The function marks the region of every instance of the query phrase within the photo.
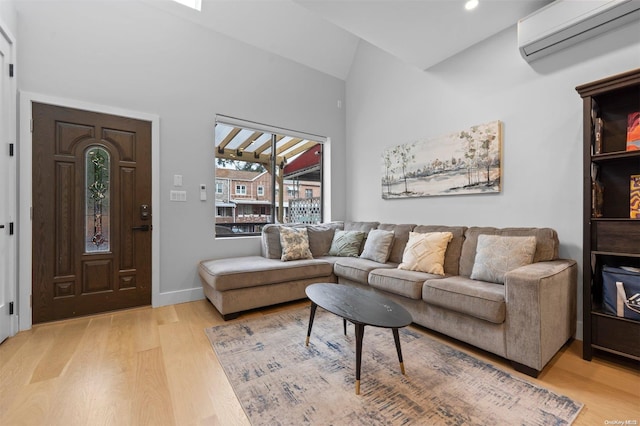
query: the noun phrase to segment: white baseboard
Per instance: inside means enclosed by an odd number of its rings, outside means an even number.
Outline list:
[[[153,307],[158,307],[200,300],[205,298],[204,293],[202,287],[197,287],[199,288],[194,288],[182,290],[159,293],[153,302]]]

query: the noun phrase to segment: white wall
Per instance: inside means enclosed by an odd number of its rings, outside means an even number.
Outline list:
[[[530,64],[522,59],[517,49],[516,26],[512,27],[425,72],[404,64],[369,44],[361,43],[347,81],[347,218],[351,220],[377,220],[381,222],[505,227],[510,226],[552,227],[557,230],[561,242],[560,256],[582,261],[582,100],[574,89],[578,85],[640,67],[640,23],[634,23]],[[381,195],[381,153],[386,147],[447,134],[493,120],[503,121],[503,189],[500,194],[452,196],[397,200],[382,200]],[[581,275],[577,297],[579,326],[582,318]]]
[[[0,20],[6,27],[5,29],[12,33],[15,36],[17,33],[17,14],[14,0],[0,0]]]
[[[202,297],[201,285],[197,276],[197,263],[200,259],[259,253],[259,238],[215,240],[213,236],[214,189],[214,118],[217,113],[331,137],[332,182],[344,180],[345,111],[336,107],[337,99],[344,99],[345,82],[223,36],[144,3],[132,0],[120,2],[84,1],[18,2],[20,54],[18,60],[19,90],[152,114],[160,115],[160,284],[161,300],[153,303],[170,303]],[[331,218],[339,220],[345,217],[345,187],[333,185]],[[174,174],[181,174],[188,199],[186,203],[169,202]],[[207,202],[198,201],[199,183],[208,183],[209,195]]]

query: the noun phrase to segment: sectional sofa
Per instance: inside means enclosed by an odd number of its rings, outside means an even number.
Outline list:
[[[262,255],[200,261],[199,271],[205,295],[226,320],[236,318],[242,311],[305,298],[305,287],[315,282],[332,282],[362,287],[378,292],[403,305],[411,314],[415,323],[488,351],[510,360],[516,370],[535,377],[566,342],[575,335],[577,268],[576,261],[558,258],[559,241],[555,230],[547,228],[506,228],[396,224],[381,224],[377,222],[334,222],[318,225],[291,225],[293,229],[305,228],[309,249],[309,258],[284,261],[279,225],[266,225],[262,231]],[[486,249],[502,241],[533,240],[530,263],[508,271],[496,282],[479,279],[479,259],[488,257]],[[399,268],[408,255],[407,242],[427,235],[448,235],[441,272],[435,273]],[[361,232],[368,236],[393,233],[386,255],[386,260],[364,255],[363,248],[369,254],[376,240],[364,241],[356,256],[335,256],[334,239],[341,231]]]

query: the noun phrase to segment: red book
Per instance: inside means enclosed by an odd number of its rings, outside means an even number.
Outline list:
[[[626,143],[626,150],[631,151],[640,150],[640,112],[635,112],[628,114],[627,136]]]

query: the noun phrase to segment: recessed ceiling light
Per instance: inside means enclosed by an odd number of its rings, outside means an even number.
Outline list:
[[[478,0],[468,0],[465,4],[465,9],[468,10],[472,10],[476,8],[478,6],[479,2]]]

